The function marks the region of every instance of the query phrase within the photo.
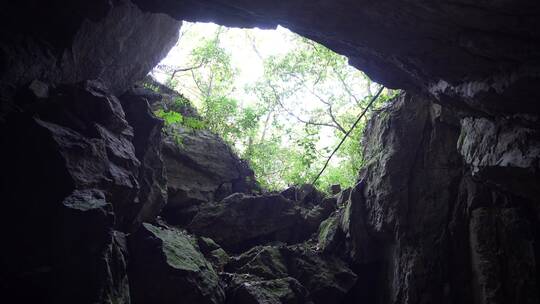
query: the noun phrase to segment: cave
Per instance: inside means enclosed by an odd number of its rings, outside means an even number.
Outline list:
[[[51,1],[23,0],[1,4],[0,69],[0,195],[3,208],[0,288],[7,299],[20,303],[311,303],[315,304],[382,303],[420,304],[435,303],[540,303],[540,91],[540,3],[531,0],[511,1],[307,1],[177,0]],[[181,20],[211,22],[232,27],[275,28],[278,24],[348,57],[350,63],[386,87],[403,91],[385,110],[371,120],[363,136],[365,164],[354,187],[328,197],[307,185],[286,189],[279,193],[262,193],[253,182],[253,173],[218,137],[193,135],[186,149],[171,146],[161,132],[163,123],[151,113],[151,104],[175,94],[164,87],[153,93],[138,84],[175,44]]]

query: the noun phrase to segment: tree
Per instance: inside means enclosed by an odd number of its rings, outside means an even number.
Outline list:
[[[371,97],[371,89],[375,86],[366,75],[349,66],[345,57],[336,54],[327,48],[299,36],[295,38],[295,48],[283,56],[272,56],[264,59],[265,72],[262,78],[251,89],[258,97],[271,107],[272,113],[277,112],[276,117],[296,127],[288,128],[286,133],[289,138],[288,148],[297,152],[297,157],[292,157],[287,165],[290,170],[277,171],[282,175],[281,180],[287,183],[305,183],[311,181],[332,149],[352,125]],[[325,187],[336,182],[347,187],[354,182],[362,163],[360,138],[367,119],[363,119],[357,129],[351,133],[351,137],[338,152],[336,159],[327,170],[320,180],[320,185]],[[253,49],[259,54],[255,40],[250,38]],[[252,158],[252,163],[257,161]]]
[[[218,26],[212,35],[201,40],[190,53],[188,62],[181,67],[161,67],[169,76],[169,83],[191,93],[208,129],[220,135],[235,148],[241,157],[248,160],[262,185],[270,189],[277,189],[293,184],[308,183],[314,178],[337,143],[345,134],[367,104],[377,86],[363,73],[349,66],[346,58],[335,53],[323,46],[294,34],[287,34],[293,46],[287,53],[269,56],[261,53],[256,39],[249,30],[243,31],[247,44],[264,64],[263,76],[243,88],[236,88],[236,80],[239,74],[237,67],[233,66],[230,52],[222,46],[221,39],[229,34],[228,30]],[[345,187],[353,184],[362,164],[360,138],[369,115],[366,115],[338,152],[325,173],[319,180],[319,186],[326,188],[331,184],[338,183]],[[251,101],[239,100],[238,96],[251,96]],[[394,92],[386,91],[383,99],[389,97]],[[193,85],[191,86],[185,82],[187,75]]]

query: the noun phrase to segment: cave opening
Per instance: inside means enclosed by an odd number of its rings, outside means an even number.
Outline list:
[[[205,129],[222,137],[242,159],[246,160],[255,173],[255,177],[266,190],[282,190],[289,186],[312,183],[319,172],[323,173],[316,181],[316,187],[329,192],[331,187],[348,188],[354,184],[363,163],[361,137],[368,120],[389,100],[396,96],[399,91],[384,89],[370,109],[366,109],[370,100],[381,86],[349,64],[347,58],[336,53],[320,44],[296,34],[280,26],[275,29],[253,29],[230,28],[210,23],[192,23],[184,21],[180,29],[178,42],[149,74],[148,83],[142,83],[148,88],[157,90],[156,82],[178,92],[172,99],[154,105],[155,114],[165,120],[165,132],[181,141],[177,129]],[[335,147],[350,131],[349,138],[341,148],[329,159]],[[364,109],[367,113],[353,130],[352,126],[359,115]],[[329,160],[329,165],[322,171],[324,162]]]
[[[391,303],[398,304],[443,303],[540,303],[540,175],[539,60],[540,2],[531,0],[515,1],[388,1],[150,0],[43,1],[23,0],[1,4],[0,69],[0,198],[5,216],[0,223],[4,236],[1,257],[0,291],[21,303],[174,303],[233,304],[302,303],[308,304]],[[348,58],[348,62],[385,87],[405,90],[373,115],[363,133],[363,167],[356,185],[326,193],[307,185],[266,192],[255,183],[255,173],[238,156],[249,148],[249,138],[235,150],[229,147],[237,141],[204,130],[219,120],[204,121],[205,115],[230,114],[231,105],[240,105],[239,91],[217,97],[211,108],[184,90],[183,95],[149,78],[139,83],[177,42],[180,20],[211,21],[224,26],[271,29],[279,24]],[[279,112],[292,121],[308,120],[306,103],[291,98]],[[225,121],[233,128],[250,125],[266,102]],[[194,61],[177,66],[194,79],[204,62]],[[270,73],[277,86],[291,85],[294,96],[297,82]],[[163,133],[163,123],[188,129],[177,133]],[[300,145],[289,139],[302,151],[320,147],[313,140]],[[273,99],[272,87],[256,100]],[[199,74],[199,85],[207,83],[206,72]],[[221,43],[212,49],[224,59]],[[325,66],[326,60],[317,60],[315,68]],[[258,140],[262,131],[250,129]],[[303,69],[288,69],[294,75]]]

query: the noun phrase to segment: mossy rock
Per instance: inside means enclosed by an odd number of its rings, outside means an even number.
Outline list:
[[[144,223],[137,232],[130,237],[130,279],[131,291],[134,302],[139,303],[173,303],[181,299],[187,303],[213,304],[222,303],[224,299],[224,292],[219,284],[219,278],[212,265],[200,251],[195,239],[183,231],[174,228]]]
[[[267,280],[250,275],[242,274],[233,274],[228,278],[227,299],[227,304],[308,304],[313,303],[309,300],[307,290],[294,278],[289,277]]]
[[[333,252],[337,250],[337,245],[338,245],[341,232],[340,225],[341,212],[338,211],[333,214],[329,218],[322,222],[319,228],[318,237],[318,243],[317,245],[319,249],[325,252]]]

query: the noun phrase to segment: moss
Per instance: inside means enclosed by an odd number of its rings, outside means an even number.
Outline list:
[[[288,282],[284,279],[278,279],[262,282],[259,285],[263,288],[261,288],[263,292],[266,291],[266,297],[269,298],[281,299],[286,297],[289,295],[294,294],[290,287]]]
[[[229,262],[230,258],[230,257],[223,249],[219,248],[210,252],[209,258],[218,269],[223,269],[224,266]]]
[[[324,251],[330,244],[334,238],[339,224],[339,219],[337,215],[333,215],[321,223],[319,228],[318,241],[318,246]]]
[[[281,253],[279,248],[268,246],[263,247],[257,247],[243,254],[239,258],[241,263],[246,263],[238,270],[242,273],[250,273],[266,279],[272,279],[280,277],[287,273],[287,268],[284,262],[284,258]]]
[[[174,230],[164,229],[148,224],[144,224],[146,228],[162,241],[162,249],[165,255],[168,264],[172,267],[176,269],[188,271],[198,272],[202,269],[206,269],[210,268],[209,264],[204,257],[193,245],[189,237],[180,231]]]

